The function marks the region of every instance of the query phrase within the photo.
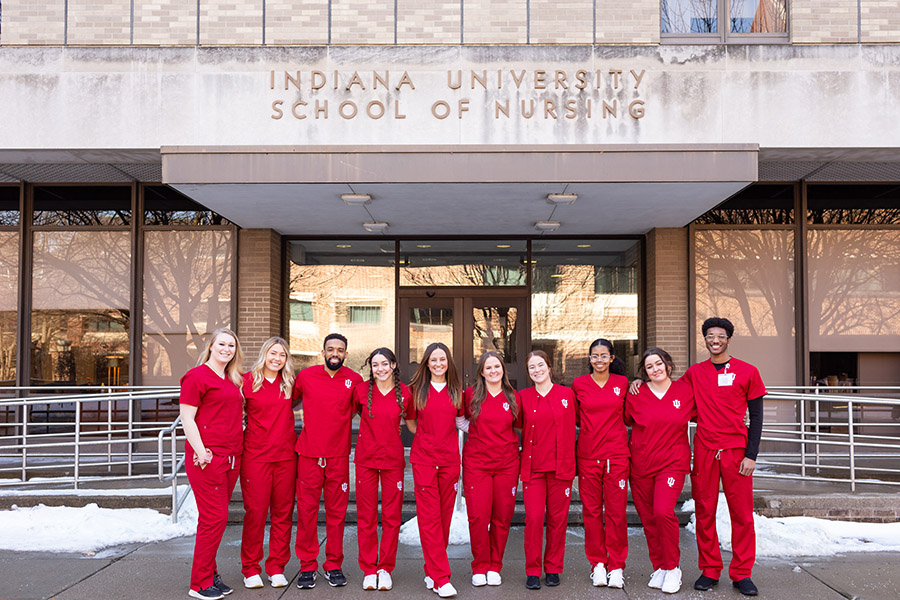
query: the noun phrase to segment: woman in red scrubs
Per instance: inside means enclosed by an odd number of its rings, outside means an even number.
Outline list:
[[[186,438],[186,471],[197,505],[199,514],[192,566],[189,596],[203,600],[217,600],[234,591],[221,580],[218,574],[215,557],[227,524],[229,502],[240,472],[240,463],[243,441],[241,388],[243,380],[240,370],[242,355],[236,335],[228,329],[223,328],[213,331],[197,365],[181,378],[180,415]]]
[[[520,392],[523,445],[520,470],[526,515],[525,536],[526,571],[526,589],[540,589],[540,572],[545,572],[545,585],[559,586],[564,558],[566,529],[572,482],[576,471],[575,450],[576,425],[575,400],[573,389],[553,383],[549,356],[540,349],[530,352],[527,359],[528,374],[534,385]],[[545,525],[547,541],[542,563],[542,549]]]
[[[272,587],[285,587],[288,583],[283,571],[291,556],[290,544],[295,493],[297,456],[294,450],[296,438],[291,398],[294,380],[294,371],[287,342],[279,337],[272,337],[263,344],[258,358],[249,372],[245,374],[243,387],[247,425],[245,430],[240,480],[245,513],[243,524],[241,550],[242,571],[245,588],[262,588],[260,562],[263,557],[263,545],[266,520],[270,516],[269,556],[265,563],[265,569]]]
[[[425,562],[425,581],[427,589],[433,589],[443,598],[455,596],[458,592],[450,582],[451,574],[447,552],[450,527],[460,472],[460,459],[456,417],[462,415],[462,389],[460,379],[448,347],[442,343],[432,343],[426,349],[422,359],[410,383],[414,400],[406,417],[408,427],[415,435],[410,454],[414,477],[417,520]]]
[[[681,380],[673,382],[670,377],[675,366],[669,354],[660,348],[649,348],[642,356],[642,377],[647,384],[641,385],[637,394],[627,396],[625,410],[625,423],[632,427],[630,443],[631,457],[631,484],[633,500],[644,529],[649,555],[654,571],[647,586],[673,594],[680,590],[682,577],[680,568],[679,525],[675,512],[675,507],[682,490],[686,474],[690,472],[691,451],[688,440],[688,422],[696,416],[692,388]]]
[[[624,407],[628,384],[624,363],[615,356],[612,343],[605,339],[596,339],[589,348],[590,373],[576,378],[572,385],[576,398],[576,414],[580,427],[576,450],[580,497],[582,502],[585,534],[585,553],[592,567],[591,577],[593,586],[624,587],[624,568],[628,550],[626,511],[629,468],[628,432],[624,422]]]
[[[391,574],[395,567],[402,510],[405,461],[404,449],[400,435],[400,424],[412,407],[410,389],[400,382],[398,364],[394,354],[389,348],[378,348],[371,353],[365,362],[371,367],[369,381],[357,384],[354,388],[352,410],[360,415],[359,432],[355,452],[355,463],[358,539],[358,564],[364,575],[363,590],[389,590],[393,587]],[[377,529],[378,521],[378,497],[379,481],[381,485],[382,509],[381,513],[382,537],[379,549]]]
[[[486,351],[478,361],[476,384],[465,391],[464,399],[465,415],[468,421],[468,436],[463,452],[463,480],[467,508],[472,555],[472,583],[475,587],[486,585],[500,585],[503,559],[513,513],[518,482],[519,456],[519,438],[513,428],[519,413],[519,402],[516,392],[509,382],[500,354]]]

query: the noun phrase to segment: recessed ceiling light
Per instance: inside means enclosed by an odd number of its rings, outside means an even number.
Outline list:
[[[437,260],[437,258],[431,257],[424,257],[420,259],[423,262],[436,262]]]
[[[421,248],[423,249],[430,248],[433,246],[430,244],[417,244],[417,248]]]
[[[364,263],[365,261],[365,259],[361,258],[352,258],[351,257],[350,262],[357,263]]]
[[[387,222],[364,222],[363,226],[366,231],[374,233],[384,233],[388,229],[389,225]]]
[[[497,244],[496,247],[502,249],[509,248],[512,246],[509,244]]]
[[[338,248],[345,249],[350,248],[353,246],[350,244],[337,244],[336,247]]]
[[[565,276],[562,274],[558,274],[553,274],[552,273],[551,278],[562,278]]]
[[[580,248],[587,248],[591,247],[591,244],[578,244],[577,247]]]
[[[539,221],[534,224],[535,229],[542,232],[552,232],[557,230],[561,225],[559,221]]]
[[[371,195],[367,194],[358,194],[355,193],[351,194],[342,194],[341,198],[345,204],[352,206],[359,206],[366,205],[370,203],[372,199]]]
[[[561,194],[547,194],[547,203],[554,205],[570,205],[574,203],[577,199],[579,195],[572,193],[565,194],[559,193]]]

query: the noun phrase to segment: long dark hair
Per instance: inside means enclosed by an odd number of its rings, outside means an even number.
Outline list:
[[[609,366],[609,372],[612,374],[626,376],[626,367],[624,362],[616,356],[612,343],[608,340],[604,338],[598,338],[592,342],[589,348],[589,355],[593,353],[594,349],[598,346],[603,346],[607,348],[613,359]],[[589,373],[593,373],[594,369],[589,359]]]
[[[471,406],[471,413],[470,420],[474,423],[480,413],[481,407],[487,395],[486,383],[483,374],[485,364],[488,359],[495,358],[499,361],[503,370],[501,382],[501,388],[503,393],[508,400],[513,417],[516,418],[518,414],[518,407],[515,400],[515,391],[509,381],[502,357],[497,352],[489,351],[482,355],[477,364],[476,372],[477,376],[473,388],[473,398]]]
[[[459,410],[462,406],[462,390],[461,381],[450,351],[446,345],[440,342],[436,342],[428,345],[416,370],[410,381],[414,400],[417,410],[425,409],[431,381],[431,372],[428,365],[430,358],[434,351],[439,349],[443,351],[448,359],[447,382],[448,393],[454,406]]]
[[[386,347],[382,347],[372,351],[364,363],[369,366],[370,372],[369,379],[367,408],[369,417],[374,418],[372,411],[372,402],[373,390],[375,383],[375,378],[372,369],[372,361],[375,356],[380,355],[387,359],[389,363],[394,365],[392,372],[393,381],[395,392],[397,402],[400,408],[400,416],[402,420],[406,415],[404,408],[402,395],[399,369],[396,357],[392,351]]]

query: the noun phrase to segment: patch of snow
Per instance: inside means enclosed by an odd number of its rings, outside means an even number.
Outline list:
[[[466,505],[464,497],[460,497],[454,509],[451,520],[449,539],[449,544],[454,545],[462,545],[470,543]],[[414,517],[401,525],[399,541],[406,545],[417,546],[421,545],[417,517]]]
[[[171,487],[166,488],[137,488],[115,489],[64,489],[42,490],[33,489],[23,490],[0,489],[0,496],[123,496],[171,496]],[[178,489],[179,494],[183,494],[188,486],[182,484]]]
[[[757,549],[757,556],[781,557],[800,556],[829,556],[845,552],[863,551],[867,552],[884,551],[900,551],[900,523],[868,523],[837,521],[807,517],[770,518],[754,514]],[[716,517],[716,526],[721,548],[731,551],[731,520],[724,494],[720,493]],[[696,534],[695,514],[691,514],[687,530]],[[693,510],[693,501],[686,501],[683,506],[684,510]]]
[[[124,509],[103,509],[93,503],[83,507],[50,507],[42,505],[26,508],[13,506],[11,510],[0,511],[0,549],[20,551],[73,552],[88,553],[119,544],[160,541],[196,533],[198,513],[194,497],[191,493],[182,506],[177,524],[173,524],[170,516],[146,508]]]

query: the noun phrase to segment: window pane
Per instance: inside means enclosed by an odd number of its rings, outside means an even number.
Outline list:
[[[491,240],[427,241],[403,241],[400,245],[400,286],[524,286],[526,282],[525,268],[526,252],[526,242],[522,240],[514,241]]]
[[[8,386],[15,385],[16,370],[17,334],[17,297],[19,254],[19,236],[17,232],[11,231],[0,231],[0,386]]]
[[[661,32],[665,34],[693,34],[718,33],[717,22],[717,0],[661,0]]]
[[[221,225],[230,224],[228,220],[190,199],[173,188],[166,186],[144,186],[144,213],[145,225]]]
[[[815,229],[808,232],[809,305],[809,324],[810,350],[816,352],[900,352],[900,230],[847,230]]]
[[[786,33],[786,0],[730,0],[730,33]]]
[[[19,219],[19,202],[20,190],[18,186],[0,186],[0,226],[14,226],[18,225]]]
[[[794,224],[794,185],[766,184],[755,184],[746,188],[734,196],[696,219],[694,224],[714,224],[718,225],[731,224]]]
[[[842,225],[857,224],[861,225],[882,224],[900,225],[900,185],[810,185],[807,189],[807,222],[813,224],[823,224]]]
[[[129,232],[79,231],[34,232],[34,264],[32,307],[32,385],[126,385],[129,381],[129,312],[131,293],[131,236]]]
[[[89,226],[108,225],[117,226],[128,225],[131,220],[131,204],[132,188],[124,186],[39,186],[34,188],[34,209],[33,224],[40,226]]]
[[[176,384],[181,376],[194,365],[205,344],[205,335],[220,327],[228,327],[231,323],[231,302],[233,263],[232,232],[227,230],[212,231],[145,231],[143,310],[143,384],[148,385],[163,385]]]
[[[617,354],[626,364],[629,373],[633,373],[637,359],[638,297],[637,283],[639,279],[640,243],[636,240],[540,240],[532,243],[533,275],[532,304],[531,323],[532,346],[546,351],[551,357],[556,380],[569,385],[576,376],[588,372],[589,343],[602,336],[613,342]]]
[[[395,312],[394,241],[376,241],[304,240],[290,243],[290,303],[292,307],[289,327],[291,352],[298,368],[322,363],[321,351],[324,337],[331,332],[341,333],[348,338],[348,353],[344,365],[362,372],[364,361],[372,350],[385,345],[395,351]]]

